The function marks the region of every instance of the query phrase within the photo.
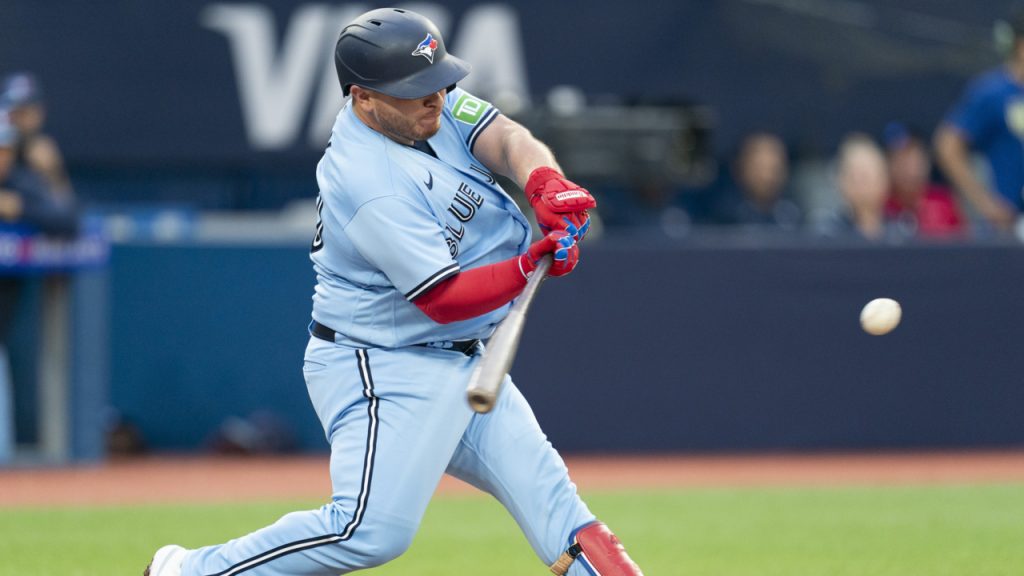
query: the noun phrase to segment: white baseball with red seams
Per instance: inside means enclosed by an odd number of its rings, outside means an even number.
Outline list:
[[[860,317],[861,326],[865,332],[876,336],[887,334],[897,327],[901,320],[902,310],[898,302],[890,298],[877,298],[867,303],[862,310]]]

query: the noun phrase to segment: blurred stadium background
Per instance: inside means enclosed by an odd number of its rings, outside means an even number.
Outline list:
[[[1014,6],[1010,1],[908,0],[685,0],[643,3],[450,0],[403,4],[438,21],[451,51],[475,65],[464,87],[493,102],[553,146],[569,176],[595,192],[601,225],[583,247],[583,266],[567,281],[547,284],[535,308],[513,373],[555,446],[569,454],[992,450],[1019,452],[1024,446],[1024,393],[1019,366],[1024,253],[1017,232],[999,233],[959,200],[966,224],[951,235],[924,238],[903,218],[889,223],[896,232],[874,239],[835,233],[828,226],[843,209],[834,160],[840,143],[851,133],[864,133],[887,150],[895,131],[922,133],[925,143],[973,76],[999,63],[992,26]],[[300,369],[314,279],[307,255],[315,221],[315,168],[341,100],[330,55],[342,24],[377,3],[161,1],[74,3],[32,0],[3,0],[0,22],[0,75],[27,70],[38,78],[48,115],[46,131],[61,145],[76,195],[85,209],[85,244],[37,261],[5,260],[0,275],[28,278],[9,342],[18,451],[11,466],[104,462],[116,456],[175,453],[326,453],[327,446],[307,399]],[[728,209],[738,187],[735,158],[749,133],[773,134],[785,145],[783,198],[798,216],[751,224]],[[885,338],[864,335],[857,322],[861,306],[879,295],[903,303],[904,323]],[[567,333],[579,363],[552,366],[536,336]]]

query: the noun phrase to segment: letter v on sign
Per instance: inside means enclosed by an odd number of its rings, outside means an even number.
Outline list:
[[[245,124],[250,143],[255,149],[270,150],[285,148],[293,143],[301,128],[323,59],[322,48],[326,24],[333,25],[330,6],[318,4],[304,5],[297,9],[282,40],[281,51],[276,50],[274,16],[267,7],[256,4],[226,4],[216,3],[204,8],[199,19],[203,26],[224,34],[228,39],[234,64]]]

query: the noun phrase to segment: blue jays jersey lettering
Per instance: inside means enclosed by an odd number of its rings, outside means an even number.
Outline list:
[[[508,305],[481,316],[444,325],[432,321],[410,301],[462,270],[505,260],[524,252],[530,241],[529,223],[516,205],[472,153],[472,145],[499,112],[493,106],[457,88],[447,95],[439,132],[427,141],[436,156],[394,141],[364,125],[347,104],[337,117],[329,147],[317,168],[320,218],[311,256],[317,276],[312,318],[338,332],[337,343],[354,346],[397,347],[427,342],[488,337],[509,309]]]

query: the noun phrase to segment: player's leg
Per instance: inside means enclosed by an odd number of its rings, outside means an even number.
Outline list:
[[[596,519],[578,495],[562,459],[543,433],[525,399],[510,379],[506,380],[494,410],[488,414],[474,416],[448,468],[449,473],[495,496],[512,514],[538,556],[550,567],[561,561],[563,573],[571,575],[632,576],[641,574],[612,533]]]
[[[392,350],[352,350],[313,340],[307,350],[305,371],[310,397],[332,444],[331,475],[334,493],[332,502],[318,509],[285,515],[276,524],[230,542],[189,552],[183,563],[182,574],[255,575],[335,575],[378,565],[400,555],[411,542],[429,500],[472,414],[464,399],[464,383],[472,366],[471,359],[456,352],[423,348]]]

